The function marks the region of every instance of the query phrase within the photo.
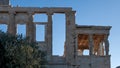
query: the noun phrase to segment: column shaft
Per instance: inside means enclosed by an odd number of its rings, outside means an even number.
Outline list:
[[[16,33],[16,28],[15,17],[15,13],[13,12],[9,12],[9,16],[10,20],[9,18],[8,29],[8,33],[15,35]]]
[[[47,48],[48,46],[47,50],[48,48],[47,52],[48,58],[48,62],[51,58],[52,54],[52,13],[47,13],[48,17],[48,23],[46,29],[47,27],[47,33],[46,31],[47,35],[47,41],[46,39],[47,43]]]
[[[30,12],[28,14],[28,19],[29,19],[27,23],[26,24],[26,36],[30,38],[30,42],[34,42],[35,40],[35,26],[33,22],[33,14],[34,13]]]

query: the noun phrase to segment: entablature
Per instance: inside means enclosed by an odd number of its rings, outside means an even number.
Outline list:
[[[43,8],[35,7],[2,7],[1,5],[0,9],[1,7],[0,12],[6,12],[13,11],[17,13],[22,13],[20,12],[26,13],[30,12],[37,13],[50,13],[48,12],[57,13],[66,13],[70,11],[73,11],[72,8],[68,7],[63,7],[65,8],[61,7],[47,7]]]
[[[94,26],[88,25],[89,26],[85,25],[87,26],[82,25],[84,26],[76,25],[76,34],[109,34],[111,27],[112,26]]]

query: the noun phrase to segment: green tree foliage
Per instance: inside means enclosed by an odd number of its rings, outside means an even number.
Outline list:
[[[45,52],[40,51],[38,48],[37,44],[32,42],[29,42],[29,38],[23,38],[22,35],[18,35],[14,36],[10,34],[6,33],[0,31],[0,68],[45,68],[46,61],[46,57],[44,56],[46,56]]]

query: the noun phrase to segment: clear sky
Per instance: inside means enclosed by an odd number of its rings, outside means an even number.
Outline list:
[[[111,67],[114,68],[119,65],[120,65],[120,51],[119,47],[120,49],[120,43],[119,45],[120,39],[120,29],[119,31],[120,27],[120,0],[12,0],[10,1],[13,6],[17,6],[17,5],[25,7],[72,7],[74,11],[75,9],[76,11],[76,23],[80,25],[99,25],[108,26],[112,26],[112,27],[109,38],[110,44],[111,63]],[[62,15],[58,14],[55,14],[53,17],[53,25],[55,29],[53,29],[54,34],[52,34],[56,37],[53,37],[53,40],[58,40],[55,42],[53,42],[54,46],[53,51],[57,51],[52,54],[57,54],[61,55],[63,51],[64,46],[65,30],[65,25],[64,27],[65,21],[65,16],[61,14]]]

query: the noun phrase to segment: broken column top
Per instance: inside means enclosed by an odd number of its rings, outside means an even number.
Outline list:
[[[9,0],[0,0],[0,6],[9,6]]]

